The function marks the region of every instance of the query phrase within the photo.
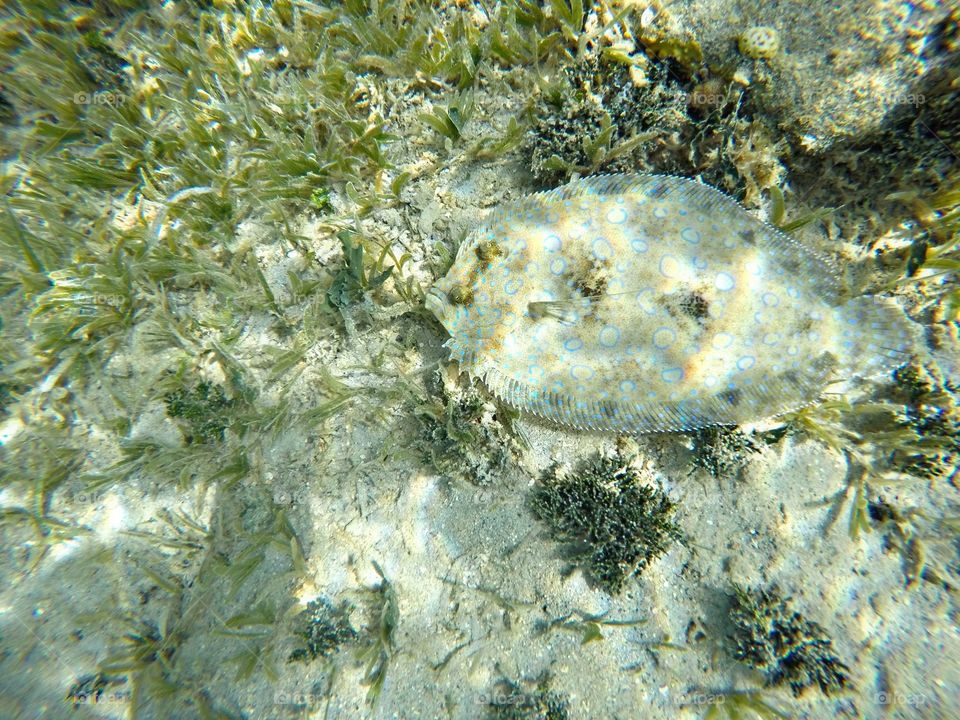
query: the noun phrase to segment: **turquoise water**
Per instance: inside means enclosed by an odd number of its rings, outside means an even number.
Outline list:
[[[693,3],[467,2],[57,2],[6,3],[0,36],[3,206],[0,210],[0,575],[0,718],[954,718],[960,692],[958,431],[958,53],[960,18],[946,5]],[[713,188],[743,205],[738,216],[814,258],[827,309],[771,303],[769,289],[718,315],[716,298],[750,286],[751,240],[697,221],[672,238],[660,219],[620,243],[587,214],[484,224],[522,197],[609,172],[678,176]],[[605,420],[640,411],[633,394],[667,392],[727,360],[735,388],[684,384],[727,413],[667,433]],[[917,336],[859,355],[824,327],[795,327],[806,313],[862,306],[868,297],[908,318]],[[756,342],[801,330],[812,360],[790,367],[789,350],[724,354],[729,334],[710,324],[747,308],[768,313]],[[620,364],[631,336],[628,374],[570,360],[585,344],[580,332],[628,290],[636,304],[586,338]],[[549,371],[589,389],[498,392],[497,378]],[[624,252],[658,249],[657,271],[615,269]],[[747,380],[763,384],[767,411],[743,412]],[[776,256],[765,269],[783,280],[809,270]],[[555,287],[538,276],[537,242],[557,268]],[[689,238],[730,250],[717,270]],[[600,419],[568,423],[588,390]],[[557,254],[579,237],[601,252]],[[631,313],[658,321],[646,336]],[[657,286],[626,288],[640,273]],[[610,211],[608,226],[633,216]]]

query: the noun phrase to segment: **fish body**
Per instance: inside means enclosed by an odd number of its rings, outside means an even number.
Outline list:
[[[895,303],[866,295],[843,302],[839,278],[829,262],[776,228],[753,217],[732,198],[709,186],[679,177],[651,175],[591,176],[502,206],[464,241],[448,274],[433,285],[425,302],[450,334],[450,356],[472,375],[481,377],[492,393],[519,409],[570,427],[632,433],[675,431],[756,421],[815,402],[827,385],[837,380],[878,374],[901,364],[916,337],[915,326]]]

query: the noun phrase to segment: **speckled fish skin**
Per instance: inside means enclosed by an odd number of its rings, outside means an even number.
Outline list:
[[[711,187],[684,178],[652,175],[591,176],[501,207],[463,243],[448,274],[431,288],[426,303],[449,332],[451,357],[508,404],[570,427],[630,433],[676,431],[757,421],[815,402],[827,385],[837,380],[878,374],[901,364],[916,338],[915,326],[895,303],[867,296],[841,302],[840,282],[828,262],[777,229],[753,217],[733,199]]]

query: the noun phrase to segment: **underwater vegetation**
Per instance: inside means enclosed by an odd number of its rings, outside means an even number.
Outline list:
[[[673,541],[682,540],[682,533],[672,518],[677,508],[661,488],[646,484],[627,458],[620,455],[606,456],[597,454],[565,473],[556,464],[546,471],[531,494],[530,505],[532,512],[547,525],[553,538],[568,545],[573,560],[584,565],[591,580],[611,595],[619,594],[630,578],[641,574],[648,565],[668,550]]]
[[[720,720],[724,718],[728,720],[789,720],[792,716],[780,709],[759,691],[732,691],[734,692],[714,693],[709,694],[712,699],[706,712],[703,716],[703,720]]]
[[[110,688],[120,686],[125,682],[125,678],[106,675],[102,673],[96,673],[79,678],[67,692],[66,700],[72,702],[77,706],[88,702],[97,703],[110,698]]]
[[[936,481],[951,481],[956,475],[960,466],[960,402],[958,398],[960,388],[944,377],[941,370],[932,363],[922,364],[913,361],[899,369],[895,374],[899,387],[907,395],[902,425],[915,433],[917,440],[917,448],[895,447],[893,462],[909,475]]]
[[[199,442],[200,443],[222,441],[227,424],[225,415],[232,403],[226,398],[223,388],[201,379],[194,388],[182,388],[168,393],[164,399],[167,409],[167,414],[172,418],[182,418],[189,429],[187,436],[187,443]]]
[[[335,275],[331,284],[327,291],[327,300],[333,306],[342,309],[358,303],[366,294],[380,288],[392,274],[394,267],[388,267],[381,272],[376,272],[375,269],[364,263],[364,252],[362,243],[354,243],[351,239],[351,233],[343,230],[339,235],[343,250],[344,263]]]
[[[792,609],[789,599],[783,599],[775,589],[753,589],[735,587],[735,595],[729,618],[735,627],[733,638],[735,658],[761,671],[764,675],[768,685],[789,685],[794,695],[798,696],[809,687],[817,687],[826,695],[840,692],[849,685],[848,668],[835,654],[831,641],[823,628]]]
[[[547,679],[542,679],[535,684],[534,690],[526,690],[523,684],[507,680],[503,680],[494,687],[487,708],[486,718],[490,720],[567,720],[570,716],[568,712],[569,702],[562,694],[552,691]]]
[[[356,639],[357,633],[350,623],[350,606],[346,601],[335,607],[329,599],[321,597],[310,601],[305,608],[294,620],[300,626],[295,632],[303,642],[302,646],[295,649],[289,656],[289,661],[309,661],[321,657],[325,657],[335,652],[343,645]]]
[[[699,429],[691,434],[693,458],[692,464],[694,468],[706,470],[716,479],[731,477],[750,460],[750,455],[760,452],[763,447],[752,433],[747,433],[736,427],[724,426]]]
[[[530,159],[530,172],[541,187],[552,187],[578,174],[643,171],[699,177],[703,182],[742,197],[748,206],[759,204],[765,191],[778,191],[785,174],[780,157],[787,147],[773,139],[775,132],[751,105],[749,89],[734,81],[730,70],[706,65],[696,43],[666,31],[633,37],[628,29],[623,36],[610,41],[610,45],[590,45],[547,80],[541,80],[542,89],[524,147]],[[634,52],[637,44],[651,53]]]
[[[368,686],[367,699],[368,703],[374,703],[379,696],[386,678],[390,661],[394,651],[395,639],[394,635],[400,618],[400,613],[396,589],[385,576],[379,564],[373,561],[373,566],[381,580],[377,585],[367,590],[372,619],[371,624],[366,628],[365,639],[358,652],[358,659],[364,664],[363,677],[363,684]]]
[[[948,503],[945,517],[932,517],[901,501],[889,499],[904,489],[919,486],[953,488],[957,475],[958,439],[957,430],[958,420],[956,390],[935,365],[914,360],[899,367],[894,374],[895,384],[881,391],[877,397],[858,400],[830,399],[787,416],[786,432],[809,435],[846,457],[848,464],[846,487],[834,498],[828,529],[848,501],[846,528],[851,539],[858,540],[879,529],[887,551],[900,555],[906,587],[915,587],[920,578],[952,591],[960,578],[960,565],[957,560],[956,534],[952,521],[956,510]]]
[[[463,478],[477,485],[487,485],[502,477],[510,459],[519,451],[518,443],[523,441],[513,432],[512,423],[517,411],[495,404],[472,382],[464,388],[444,370],[438,370],[431,374],[427,384],[429,402],[419,402],[415,410],[418,421],[418,435],[415,444],[429,464],[440,473]]]

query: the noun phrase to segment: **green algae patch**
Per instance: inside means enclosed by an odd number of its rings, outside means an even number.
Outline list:
[[[681,531],[672,519],[676,507],[660,487],[643,484],[640,475],[623,456],[617,455],[611,457],[597,456],[581,463],[572,471],[562,474],[557,466],[550,467],[531,496],[531,507],[535,515],[547,524],[554,539],[569,544],[573,560],[586,568],[591,580],[609,594],[619,594],[630,578],[641,573],[654,560],[667,552],[672,542],[683,539]]]

